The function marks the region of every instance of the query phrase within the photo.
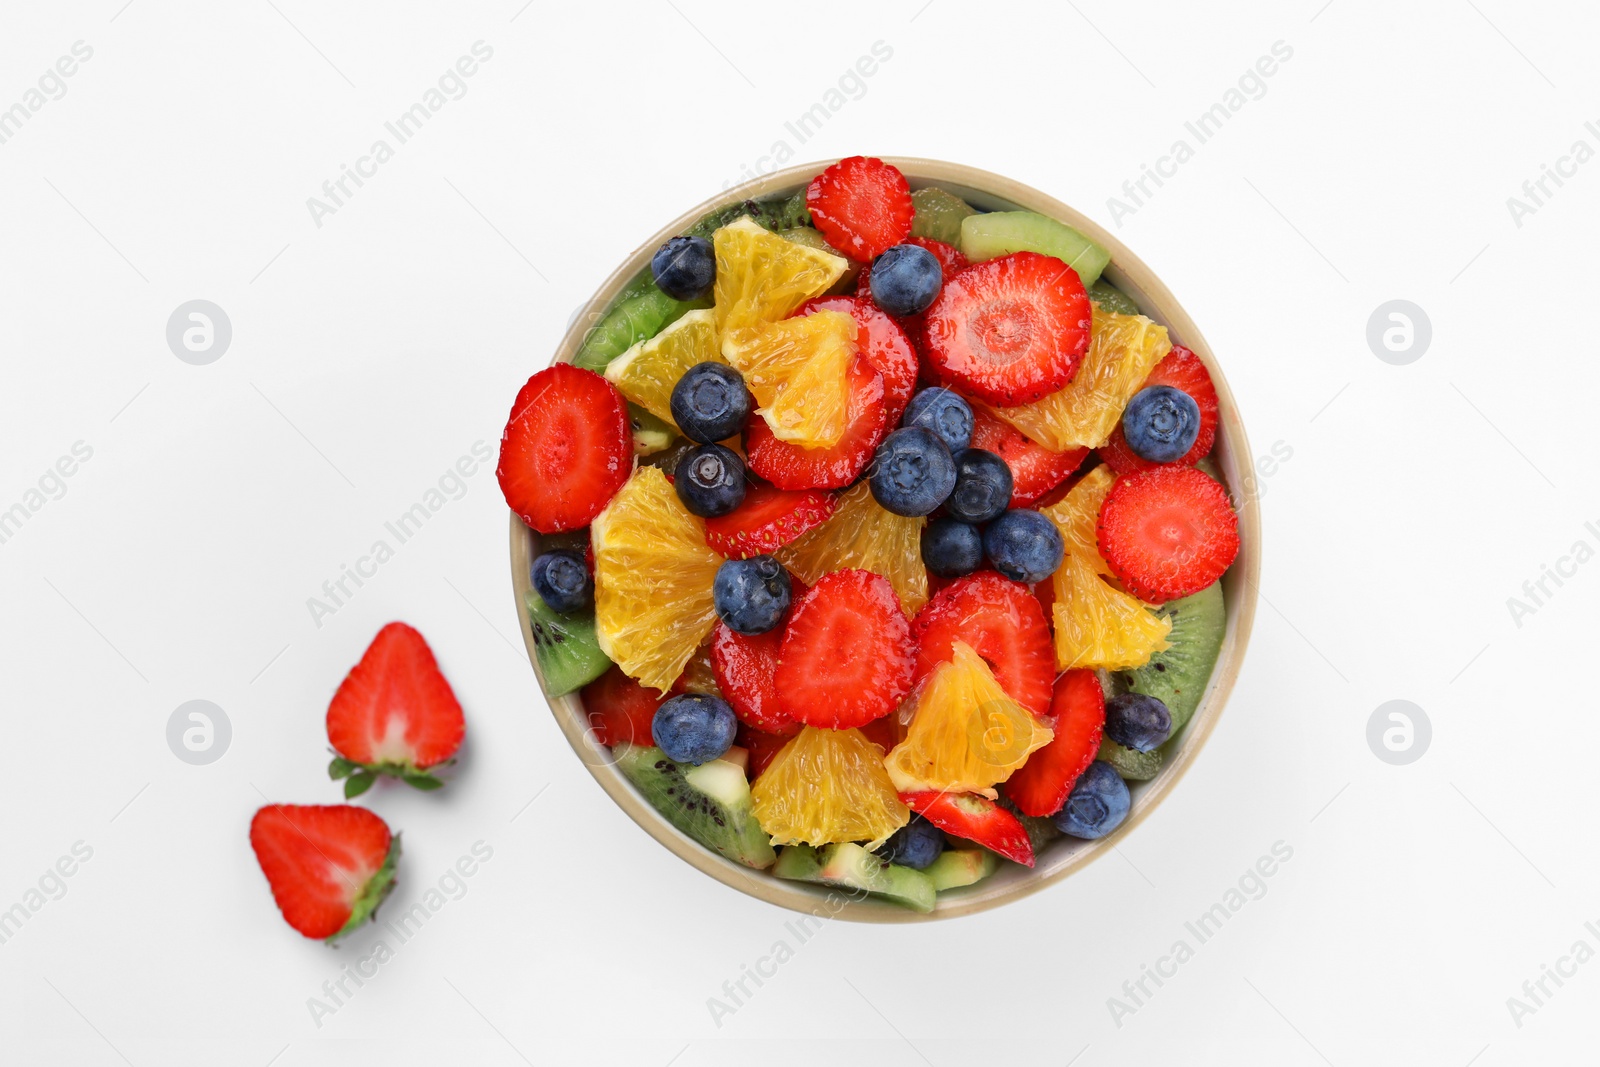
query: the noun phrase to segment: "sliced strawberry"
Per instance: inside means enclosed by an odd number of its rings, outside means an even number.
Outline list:
[[[1055,684],[1051,710],[1055,720],[1053,738],[1046,746],[1032,753],[1025,764],[1004,783],[1003,791],[1023,814],[1040,817],[1051,816],[1061,809],[1077,780],[1094,760],[1099,750],[1106,713],[1102,686],[1095,670],[1075,669],[1063,673]]]
[[[451,759],[459,748],[466,730],[462,709],[421,633],[405,623],[395,622],[383,627],[337,689],[326,714],[327,735],[337,755],[330,766],[330,778],[345,779],[345,797],[356,796],[371,786],[378,775],[396,776],[419,789],[434,789],[444,784],[427,770]]]
[[[371,918],[392,888],[401,844],[380,817],[368,810],[350,805],[307,806],[269,805],[259,809],[251,821],[250,842],[284,919],[303,936],[331,941]]]
[[[925,791],[899,794],[902,802],[946,833],[975,842],[1007,859],[1032,868],[1035,861],[1032,845],[1025,829],[1015,815],[985,797],[973,794]]]
[[[1013,493],[1009,507],[1014,508],[1029,508],[1058,486],[1081,465],[1088,452],[1085,447],[1063,452],[1054,452],[1030,440],[1014,427],[993,416],[980,406],[973,406],[973,423],[972,446],[993,452],[1005,460],[1013,475]]]
[[[855,156],[842,159],[818,175],[807,188],[806,201],[814,224],[831,246],[857,262],[869,262],[909,236],[915,209],[907,182],[900,170],[876,158]]]
[[[555,533],[587,526],[629,477],[633,464],[632,434],[626,404],[615,386],[597,373],[567,364],[557,364],[532,376],[517,395],[503,436],[497,476],[508,505],[527,525],[542,533]]]
[[[1214,444],[1219,421],[1219,407],[1217,394],[1208,372],[1198,356],[1183,346],[1174,345],[1172,349],[1152,370],[1141,387],[1165,385],[1180,389],[1194,399],[1199,407],[1201,420],[1198,436],[1188,453],[1171,465],[1192,466],[1209,454]],[[1161,465],[1139,457],[1129,448],[1119,420],[1109,440],[1099,448],[1102,459],[1120,475]]]
[[[1049,626],[1039,603],[1025,586],[986,569],[956,580],[928,601],[919,612],[912,627],[917,646],[915,679],[919,681],[953,656],[953,642],[960,640],[968,645],[989,664],[999,685],[1014,699],[1039,717],[1048,713],[1056,665]]]
[[[858,344],[860,351],[881,373],[884,379],[886,418],[890,426],[898,425],[900,418],[916,387],[918,368],[917,354],[908,334],[895,319],[874,304],[870,298],[837,295],[815,298],[802,305],[794,314],[805,315],[817,310],[846,312],[854,317],[858,326]]]
[[[792,719],[811,726],[839,729],[861,726],[894,710],[910,688],[915,660],[911,642],[911,629],[889,580],[865,570],[847,569],[825,575],[794,605],[785,632],[775,678],[780,708]]]
[[[1165,465],[1118,478],[1101,506],[1097,534],[1100,554],[1129,592],[1149,602],[1162,603],[1196,593],[1214,583],[1234,561],[1240,545],[1237,522],[1224,486],[1196,468]]]
[[[949,280],[924,315],[921,346],[941,380],[990,403],[1008,407],[1033,401],[1066,385],[1075,374],[1088,347],[1091,317],[1090,302],[1077,272],[1058,259],[1031,252],[1018,252],[968,267]]]
[[[863,356],[852,361],[849,377],[848,423],[843,437],[833,447],[810,449],[774,437],[764,418],[752,418],[747,425],[745,445],[749,469],[782,490],[833,489],[849,485],[865,470],[876,449],[893,425],[887,418],[883,377]]]
[[[720,689],[739,719],[753,728],[771,734],[788,737],[798,732],[801,724],[790,717],[783,708],[775,678],[781,656],[784,630],[779,628],[757,635],[741,635],[719,622],[713,632],[711,647],[712,661]]]
[[[666,697],[662,693],[642,686],[614,664],[598,679],[583,687],[580,694],[584,711],[596,740],[602,745],[613,746],[622,743],[653,745],[652,725],[654,714]]]
[[[743,502],[730,514],[705,520],[706,542],[713,550],[730,559],[743,559],[776,551],[827,520],[832,514],[835,502],[832,494],[822,490],[785,491],[761,484],[748,486]]]
[[[762,773],[778,753],[789,741],[790,737],[766,733],[752,727],[745,723],[741,723],[736,734],[735,744],[746,749],[749,754],[748,778],[752,781]]]

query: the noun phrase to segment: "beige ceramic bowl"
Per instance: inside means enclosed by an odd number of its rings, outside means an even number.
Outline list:
[[[1076,210],[1036,190],[1006,178],[966,166],[919,158],[888,158],[906,175],[913,189],[937,184],[984,210],[1024,209],[1038,212],[1068,224],[1109,249],[1113,260],[1103,276],[1137,302],[1146,315],[1168,327],[1172,340],[1194,350],[1208,366],[1220,400],[1221,422],[1214,454],[1238,508],[1241,550],[1223,583],[1227,606],[1227,633],[1205,697],[1160,773],[1147,783],[1132,783],[1132,811],[1117,832],[1094,842],[1062,837],[1046,846],[1032,870],[1007,862],[997,874],[973,886],[940,893],[935,911],[926,915],[874,898],[840,903],[840,894],[820,886],[784,880],[744,868],[708,850],[677,830],[638,794],[590,735],[577,694],[548,699],[553,713],[569,742],[606,792],[649,834],[692,866],[733,888],[785,908],[865,922],[912,922],[948,918],[994,908],[1050,886],[1092,862],[1130,834],[1178,784],[1213,730],[1240,670],[1255,613],[1261,553],[1260,518],[1244,427],[1221,369],[1193,321],[1157,277],[1117,239]],[[834,160],[789,168],[740,185],[686,212],[639,246],[604,283],[561,341],[551,362],[571,361],[595,312],[603,312],[666,239],[686,229],[707,212],[738,200],[785,196],[797,192]],[[529,564],[539,551],[539,536],[511,515],[510,542],[514,600],[530,659],[537,665],[524,598],[530,586]]]

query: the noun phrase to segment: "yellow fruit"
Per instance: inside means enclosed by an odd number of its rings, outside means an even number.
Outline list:
[[[1054,593],[1053,615],[1056,661],[1059,669],[1094,668],[1121,670],[1143,666],[1154,652],[1166,649],[1172,621],[1152,612],[1136,598],[1111,586],[1097,571],[1098,553],[1091,557],[1069,550],[1052,580]]]
[[[717,622],[711,585],[723,558],[706,545],[703,521],[686,510],[659,468],[640,466],[589,527],[595,561],[596,634],[600,650],[643,685],[665,692],[673,683]]]
[[[778,235],[791,242],[831,254],[838,255],[818,230],[810,226],[801,226],[775,231]],[[833,294],[854,292],[862,264],[847,260],[848,265],[845,271],[829,290]]]
[[[806,727],[783,747],[751,787],[753,815],[775,845],[802,844],[817,846],[836,842],[868,841],[871,848],[884,841],[909,820],[909,809],[901,802],[884,766],[882,751],[857,729],[835,730]]]
[[[747,216],[717,230],[712,236],[717,270],[714,288],[714,311],[718,335],[726,351],[729,341],[752,327],[785,319],[806,300],[824,293],[841,277],[849,263],[842,257],[787,240],[761,227]]]
[[[1066,552],[1078,554],[1094,563],[1098,573],[1110,576],[1112,572],[1098,553],[1097,528],[1100,509],[1115,480],[1115,475],[1109,466],[1101,464],[1083,478],[1056,504],[1042,511],[1054,521],[1062,535]]]
[[[848,424],[848,370],[856,352],[857,325],[853,316],[839,312],[822,311],[745,331],[724,348],[730,363],[740,371],[775,437],[804,447],[819,448],[837,445]]]
[[[1070,384],[1032,403],[1006,408],[990,408],[992,413],[1051,450],[1065,451],[1078,447],[1098,447],[1110,437],[1128,401],[1137,392],[1157,362],[1172,349],[1166,328],[1143,316],[1130,316],[1104,312],[1094,306],[1089,350]]]
[[[606,367],[605,377],[614,383],[625,397],[678,430],[671,414],[670,399],[674,387],[685,372],[700,362],[725,362],[718,347],[714,315],[710,309],[690,311],[653,338],[635,344]]]
[[[986,662],[965,642],[955,641],[952,659],[937,666],[911,698],[916,708],[907,735],[884,760],[893,784],[901,793],[929,790],[982,793],[992,799],[998,797],[993,785],[1004,781],[1025,762],[1030,754],[1051,740],[1054,733],[1006,693],[994,678]]]
[[[929,600],[928,577],[920,555],[920,536],[926,518],[897,516],[878,505],[864,481],[840,494],[833,515],[823,524],[775,553],[777,559],[809,586],[828,573],[849,568],[866,569],[889,579],[908,615],[913,615]]]

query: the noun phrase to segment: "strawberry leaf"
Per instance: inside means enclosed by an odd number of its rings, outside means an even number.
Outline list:
[[[367,791],[376,782],[376,777],[363,769],[351,775],[346,779],[344,787],[344,795],[348,799],[358,796]]]

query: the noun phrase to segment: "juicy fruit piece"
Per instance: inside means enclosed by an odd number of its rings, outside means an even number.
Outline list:
[[[1097,539],[1102,556],[1121,582],[1136,595],[1158,603],[1186,597],[1214,583],[1234,561],[1240,545],[1236,518],[1223,486],[1196,468],[1159,467],[1118,478],[1101,508]]]
[[[984,449],[974,447],[961,450],[953,456],[956,468],[956,484],[945,504],[946,514],[963,522],[979,524],[992,520],[1006,510],[1013,494],[1013,480],[1009,467],[1001,457]]]
[[[923,349],[940,380],[980,399],[997,405],[1019,405],[1045,397],[1073,381],[1090,345],[1091,306],[1079,277],[1060,260],[1032,252],[1020,252],[969,267],[947,282],[923,319]]]
[[[1088,452],[1088,448],[1077,448],[1062,452],[1053,451],[1030,440],[1018,430],[996,417],[985,407],[974,408],[971,446],[995,453],[1005,460],[1012,473],[1013,491],[1009,507],[1017,508],[1031,507],[1062,484],[1081,465]]]
[[[770,764],[773,759],[788,741],[788,737],[764,732],[742,723],[736,735],[737,744],[747,752],[748,765],[746,769],[747,777],[752,781],[760,776]]]
[[[838,842],[866,841],[876,848],[909,820],[909,811],[900,800],[884,768],[881,750],[855,729],[821,729],[807,726],[774,757],[752,788],[755,816],[775,844],[823,845]]]
[[[1138,599],[1111,586],[1098,574],[1097,566],[1080,553],[1068,551],[1053,578],[1054,603],[1052,610],[1055,637],[1056,665],[1063,670],[1078,668],[1100,668],[1118,670],[1144,665],[1154,652],[1164,647],[1170,623],[1149,611]]]
[[[657,286],[661,291],[676,300],[693,301],[705,297],[711,290],[715,276],[715,255],[712,242],[701,236],[676,236],[667,240],[651,259],[651,272]]]
[[[932,880],[923,872],[896,864],[887,863],[859,845],[852,843],[840,843],[817,850],[800,844],[785,847],[772,873],[785,879],[818,883],[872,893],[923,913],[931,912],[934,908],[936,893]]]
[[[1131,796],[1123,779],[1106,762],[1094,761],[1079,779],[1062,809],[1054,817],[1055,826],[1067,835],[1085,839],[1097,839],[1109,833],[1123,822],[1131,806]]]
[[[925,871],[937,891],[941,891],[975,884],[993,874],[999,867],[999,858],[987,849],[946,849]]]
[[[1134,395],[1125,409],[1119,425],[1128,446],[1139,458],[1153,464],[1173,463],[1182,458],[1192,447],[1198,436],[1200,425],[1200,413],[1197,403],[1183,391],[1169,386],[1147,386]]]
[[[1194,352],[1180,345],[1174,345],[1169,353],[1158,362],[1143,383],[1143,387],[1168,386],[1181,390],[1193,399],[1199,408],[1200,418],[1199,431],[1192,447],[1176,462],[1188,466],[1195,465],[1212,451],[1220,417],[1217,393],[1204,364]],[[1120,423],[1101,449],[1102,457],[1120,475],[1147,468],[1155,464],[1138,456],[1130,449]]]
[[[1071,670],[1062,674],[1055,684],[1051,708],[1055,718],[1054,734],[1051,743],[1032,755],[1025,765],[1006,782],[1004,792],[1022,814],[1035,817],[1053,816],[1066,801],[1076,781],[1094,760],[1099,749],[1106,717],[1106,704],[1101,684],[1095,672],[1088,670]]]
[[[715,608],[722,623],[740,634],[751,635],[765,633],[777,627],[790,608],[792,591],[790,577],[785,569],[770,554],[743,560],[728,560],[721,565],[713,584]]]
[[[962,220],[977,213],[963,199],[945,190],[932,186],[914,191],[911,195],[915,211],[911,231],[914,237],[933,239],[951,245],[960,241]]]
[[[900,324],[865,297],[836,295],[809,300],[796,311],[795,316],[808,315],[820,310],[851,314],[857,325],[856,341],[860,352],[884,377],[886,419],[892,425],[898,422],[916,387],[918,360],[912,341]]]
[[[954,488],[957,476],[954,462],[948,447],[938,435],[920,427],[908,427],[890,433],[874,454],[869,480],[872,496],[884,509],[899,515],[913,517],[926,516],[942,504]]]
[[[596,629],[600,648],[631,677],[658,691],[667,691],[716,622],[711,584],[722,559],[706,546],[703,523],[685,509],[660,469],[642,466],[590,526],[596,577]]]
[[[269,805],[257,810],[250,827],[251,845],[285,922],[304,936],[331,941],[371,919],[393,886],[400,845],[381,818],[365,809],[347,805],[310,806]]]
[[[1055,524],[1040,512],[1028,509],[1006,510],[984,529],[983,540],[985,553],[994,569],[1006,577],[1027,584],[1043,581],[1056,571],[1061,563],[1064,551],[1062,538]]]
[[[1127,403],[1154,366],[1171,349],[1166,329],[1144,317],[1118,315],[1095,309],[1088,351],[1071,383],[1053,393],[1031,403],[993,409],[993,413],[1045,447],[1058,451],[1098,447],[1112,434]]]
[[[706,520],[707,542],[710,547],[730,559],[741,559],[774,552],[827,521],[834,511],[834,496],[821,490],[786,491],[763,485],[752,485],[747,490],[743,503],[732,513]]]
[[[610,362],[634,345],[655,335],[689,311],[707,306],[708,302],[678,302],[657,289],[647,280],[648,290],[630,294],[626,290],[600,321],[588,330],[573,360],[575,366],[602,373]]]
[[[942,439],[953,454],[971,446],[974,429],[974,411],[967,401],[950,389],[934,386],[917,393],[904,413],[902,424],[906,428],[919,427],[932,431]]]
[[[783,319],[808,299],[826,293],[848,266],[844,258],[786,240],[762,228],[749,218],[741,218],[715,231],[713,238],[716,260],[714,320],[725,356],[744,331]]]
[[[933,301],[942,286],[944,271],[939,259],[931,251],[916,244],[905,243],[892,246],[873,262],[869,290],[874,303],[888,314],[903,317],[921,314]]]
[[[1117,743],[1108,738],[1103,738],[1096,760],[1109,764],[1124,781],[1146,781],[1154,778],[1163,764],[1163,752],[1160,748],[1147,752],[1140,752]]]
[[[709,637],[694,652],[669,690],[667,695],[674,696],[690,693],[700,693],[723,697],[711,660],[710,645],[711,641]]]
[[[1076,554],[1095,565],[1097,572],[1109,576],[1111,572],[1099,555],[1097,532],[1100,510],[1115,481],[1115,476],[1107,465],[1101,464],[1093,469],[1075,484],[1060,501],[1042,511],[1057,524],[1067,554]]]
[[[917,642],[916,681],[920,683],[954,656],[957,641],[963,643],[990,665],[994,679],[1009,696],[1038,717],[1050,713],[1055,672],[1048,624],[1037,600],[1020,585],[992,572],[981,572],[956,581],[938,593],[916,617],[912,631]]]
[[[1159,698],[1169,708],[1174,736],[1190,720],[1200,701],[1219,655],[1226,631],[1226,611],[1221,584],[1213,584],[1200,592],[1165,604],[1156,613],[1171,626],[1167,649],[1152,654],[1148,662],[1122,676],[1129,690]]]
[[[751,420],[746,432],[746,449],[750,468],[778,488],[790,490],[843,487],[856,479],[866,467],[889,426],[882,375],[865,359],[858,356],[851,366],[848,377],[847,429],[838,443],[830,448],[808,449],[776,438],[764,420]]]
[[[1090,298],[1096,305],[1107,311],[1125,315],[1137,315],[1141,313],[1139,306],[1133,299],[1116,288],[1103,278],[1090,284],[1088,291]]]
[[[1087,287],[1094,284],[1110,261],[1110,252],[1069,226],[1037,213],[1025,211],[1003,211],[973,215],[963,220],[958,245],[963,253],[975,263],[1025,251],[1052,257],[1072,268]]]
[[[534,589],[551,609],[559,614],[568,615],[593,609],[593,582],[586,563],[580,553],[568,550],[546,552],[536,557],[530,569],[530,579]]]
[[[1000,803],[1015,815],[1027,833],[1031,844],[1037,857],[1050,842],[1060,837],[1061,833],[1050,818],[1030,816],[1020,812],[1007,796],[1001,794]]]
[[[592,614],[565,616],[553,612],[535,591],[528,590],[525,599],[538,669],[546,693],[551,696],[565,695],[584,686],[605,672],[612,662],[598,644],[595,619]]]
[[[797,733],[800,726],[781,709],[774,676],[781,653],[783,633],[779,628],[756,636],[742,635],[719,623],[714,632],[710,645],[711,661],[718,685],[739,719],[747,725],[765,733],[787,737]]]
[[[827,448],[837,444],[848,423],[848,371],[856,352],[857,323],[852,315],[834,311],[822,311],[785,320],[725,342],[724,351],[732,365],[741,372],[773,436],[809,448]]]
[[[911,629],[889,580],[865,570],[846,569],[821,576],[803,598],[796,602],[787,626],[775,678],[781,710],[790,718],[808,725],[836,730],[859,726],[892,712],[910,688],[914,660],[910,645]]]
[[[752,410],[752,399],[740,373],[719,361],[706,360],[688,368],[671,389],[669,405],[672,420],[686,437],[698,443],[712,443],[732,437],[742,431]]]
[[[679,437],[672,424],[657,417],[636,404],[629,402],[627,406],[635,456],[641,458],[654,455],[669,447]]]
[[[814,225],[832,246],[856,261],[869,262],[910,236],[914,207],[907,180],[898,169],[875,158],[856,156],[839,160],[816,177],[805,192]]]
[[[605,371],[605,377],[628,399],[682,432],[672,410],[672,398],[676,385],[693,368],[703,363],[720,364],[724,362],[718,346],[713,313],[709,310],[696,310],[686,314],[656,336],[640,342],[612,361]]]
[[[567,364],[557,364],[532,376],[517,394],[502,438],[497,477],[508,505],[527,525],[541,533],[553,533],[587,526],[628,478],[633,465],[633,446],[626,405],[615,387],[598,374]]]
[[[1115,695],[1106,703],[1105,736],[1117,744],[1141,753],[1153,751],[1169,737],[1172,727],[1171,715],[1164,703],[1155,697],[1129,692]]]
[[[679,458],[674,471],[673,487],[680,501],[691,514],[704,518],[728,515],[742,503],[746,490],[745,466],[738,454],[720,444],[702,444],[688,451]]]
[[[644,797],[673,825],[695,841],[733,861],[758,870],[772,866],[776,856],[754,814],[751,793],[743,770],[734,763],[718,759],[699,766],[683,766],[669,759],[659,748],[642,745],[619,745],[614,752],[615,764]]]
[[[655,713],[662,703],[662,695],[644,688],[613,664],[601,677],[582,688],[581,699],[586,718],[597,742],[610,747],[625,743],[648,746],[653,744],[652,726]]]
[[[946,832],[958,837],[973,841],[1006,858],[1029,867],[1035,865],[1034,853],[1026,831],[1014,815],[986,797],[935,791],[901,794],[901,799],[912,810]]]
[[[858,484],[840,494],[832,517],[827,522],[774,554],[802,581],[813,585],[827,573],[858,568],[887,578],[908,615],[919,610],[929,597],[927,574],[920,557],[920,533],[926,519],[897,515],[884,509],[874,498],[868,485]]]
[[[679,763],[704,764],[721,757],[732,745],[737,726],[733,710],[724,699],[708,694],[686,693],[672,697],[661,704],[653,719],[651,732],[656,744],[669,759]]]
[[[921,549],[922,559],[929,572],[941,578],[955,578],[970,574],[981,566],[983,559],[981,534],[977,527],[953,518],[942,517],[931,522],[923,531]]]
[[[937,859],[944,847],[944,836],[942,830],[922,816],[914,814],[908,823],[895,832],[886,843],[877,850],[877,855],[885,861],[918,870],[926,869]]]

